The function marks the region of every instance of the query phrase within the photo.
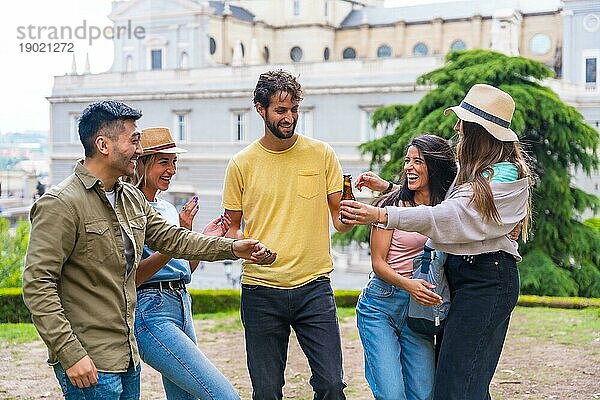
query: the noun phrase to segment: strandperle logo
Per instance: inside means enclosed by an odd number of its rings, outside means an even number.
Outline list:
[[[75,39],[86,40],[91,47],[93,41],[101,38],[110,39],[110,40],[124,38],[130,39],[134,38],[139,39],[144,39],[146,34],[144,26],[137,26],[133,27],[130,19],[125,25],[107,26],[102,27],[94,25],[88,25],[87,21],[83,20],[81,25],[75,27],[69,26],[37,25],[17,26],[17,40],[55,41],[67,41]]]

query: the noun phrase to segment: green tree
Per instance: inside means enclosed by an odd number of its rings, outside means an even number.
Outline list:
[[[444,66],[420,77],[416,83],[431,86],[431,90],[416,104],[409,106],[387,106],[374,113],[373,123],[394,127],[393,133],[360,146],[361,152],[372,154],[372,168],[380,168],[381,175],[387,179],[393,179],[401,172],[406,144],[416,135],[427,132],[450,138],[454,136],[453,128],[457,117],[443,116],[443,110],[459,103],[473,84],[484,83],[498,87],[514,97],[516,108],[511,127],[520,136],[520,140],[531,157],[534,170],[538,178],[534,189],[533,200],[534,205],[532,235],[526,244],[521,243],[520,252],[525,255],[521,268],[524,292],[536,294],[562,294],[600,297],[600,284],[590,285],[591,281],[600,282],[600,236],[598,231],[582,222],[579,216],[586,210],[598,211],[600,202],[598,198],[571,185],[572,172],[582,171],[588,174],[599,169],[598,149],[599,133],[587,124],[577,110],[561,101],[557,94],[543,84],[543,80],[553,76],[553,72],[541,63],[521,57],[510,57],[499,53],[482,50],[449,52]],[[352,240],[368,241],[368,230],[363,230],[346,237],[336,237],[337,242]]]
[[[25,255],[29,239],[30,225],[28,221],[24,220],[19,220],[15,226],[14,233],[10,233],[10,223],[8,219],[0,218],[0,287],[20,287],[22,284],[22,273]]]

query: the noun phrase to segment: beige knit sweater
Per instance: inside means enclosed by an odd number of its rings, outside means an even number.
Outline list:
[[[509,239],[506,235],[526,216],[529,191],[529,181],[526,177],[512,182],[490,182],[495,204],[501,217],[502,225],[492,221],[484,221],[481,215],[475,208],[474,204],[468,204],[473,192],[470,185],[464,185],[453,190],[442,203],[435,206],[399,207],[387,206],[388,222],[386,228],[417,232],[429,237],[431,247],[454,255],[473,255],[502,250],[515,256],[517,261],[521,261],[516,242]]]

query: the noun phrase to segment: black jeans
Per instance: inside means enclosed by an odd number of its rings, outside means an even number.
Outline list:
[[[290,332],[290,327],[294,329],[300,345],[308,360],[312,374],[310,383],[315,393],[314,399],[332,400],[345,399],[343,390],[346,386],[343,380],[341,342],[334,298],[329,279],[319,278],[303,286],[292,289],[278,289],[255,285],[242,285],[241,308],[241,316],[245,331],[247,363],[253,387],[253,399],[264,400],[283,399],[284,376]]]
[[[446,265],[446,271],[451,291],[452,301],[445,328],[436,373],[434,392],[434,400],[479,400],[490,399],[489,386],[497,365],[503,346],[509,323],[510,315],[516,305],[519,292],[519,276],[514,257],[507,253],[500,251],[474,256],[463,256],[449,255]]]

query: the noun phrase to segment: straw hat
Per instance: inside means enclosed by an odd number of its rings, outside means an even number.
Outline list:
[[[498,140],[502,141],[513,142],[518,141],[518,137],[510,128],[511,121],[515,107],[514,101],[510,95],[495,87],[484,84],[475,84],[468,92],[460,105],[448,108],[444,111],[444,115],[448,115],[452,111],[462,120],[479,124]]]
[[[150,127],[142,130],[141,141],[144,156],[146,155],[160,153],[166,153],[171,154],[188,152],[187,150],[177,147],[169,128],[165,127]]]

